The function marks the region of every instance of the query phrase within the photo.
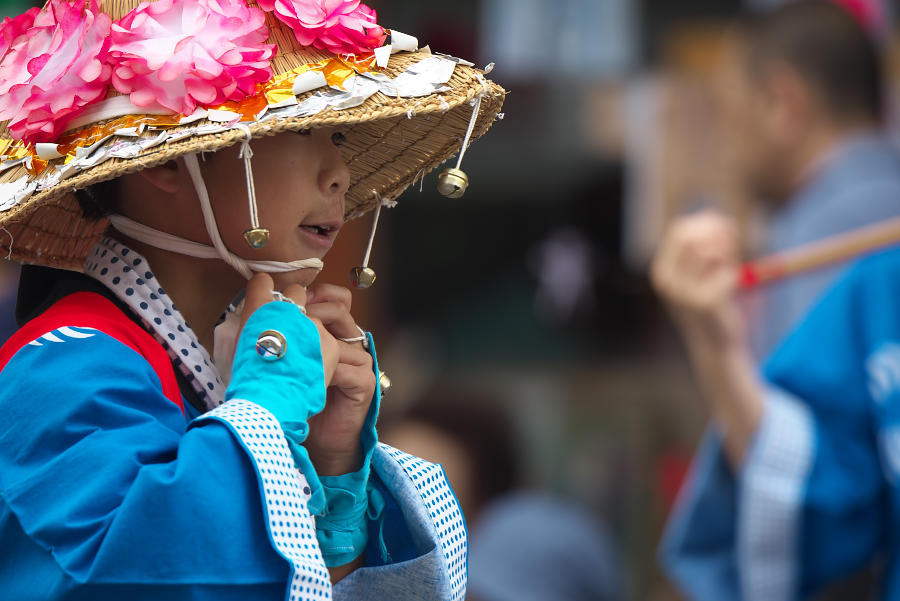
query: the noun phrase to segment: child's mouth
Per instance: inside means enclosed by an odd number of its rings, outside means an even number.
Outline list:
[[[302,225],[298,227],[312,243],[329,249],[333,244],[340,226],[330,225],[325,225]]]

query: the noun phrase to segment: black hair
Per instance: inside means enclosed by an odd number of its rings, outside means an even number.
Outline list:
[[[100,182],[75,191],[75,195],[83,215],[85,219],[97,221],[115,212],[118,196],[118,178]]]
[[[783,61],[797,71],[819,94],[833,118],[838,121],[863,119],[875,123],[882,123],[884,110],[884,77],[880,55],[874,41],[847,10],[829,1],[821,0],[797,0],[770,12],[749,17],[741,27],[747,48],[751,72],[761,72],[774,61]]]

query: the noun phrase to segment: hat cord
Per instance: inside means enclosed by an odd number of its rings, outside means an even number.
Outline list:
[[[368,267],[373,247],[377,227],[382,207],[384,203],[377,191],[372,190],[377,202],[376,208],[374,210],[373,221],[362,265],[363,268]]]
[[[136,222],[120,215],[111,216],[110,221],[114,228],[134,239],[154,247],[184,255],[200,258],[220,258],[247,279],[251,278],[254,272],[280,273],[302,269],[312,269],[321,270],[325,264],[318,258],[305,259],[291,262],[269,261],[248,261],[230,252],[225,245],[220,234],[196,154],[186,154],[183,159],[190,175],[199,199],[206,229],[213,244],[212,247],[175,236]]]
[[[456,169],[460,169],[463,158],[467,150],[471,143],[471,139],[477,120],[480,110],[482,99],[484,94],[481,94],[476,97],[475,102],[466,133],[462,145],[456,166]]]
[[[208,191],[201,173],[196,154],[189,154],[184,157],[187,168],[198,195],[206,228],[215,249],[224,261],[249,280],[253,275],[246,262],[229,251],[222,240],[211,205]]]
[[[253,156],[253,152],[250,146],[252,135],[251,131],[247,125],[238,123],[237,127],[241,128],[244,132],[246,137],[241,143],[241,149],[238,156],[244,161],[245,178],[248,194],[248,200],[250,216],[251,228],[256,229],[260,228],[257,203],[256,198],[254,177],[253,176],[251,160]]]
[[[220,254],[214,247],[182,238],[139,223],[121,215],[110,215],[109,219],[113,228],[133,239],[160,249],[191,257],[205,259],[221,259]],[[266,261],[244,261],[253,272],[279,273],[304,269],[312,269],[321,270],[325,264],[319,259],[314,258],[290,262]]]

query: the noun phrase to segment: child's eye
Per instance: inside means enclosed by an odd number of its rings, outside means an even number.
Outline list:
[[[343,133],[339,132],[332,133],[332,141],[335,146],[340,146],[346,141],[346,137]]]

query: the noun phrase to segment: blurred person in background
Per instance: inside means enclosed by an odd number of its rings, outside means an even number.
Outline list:
[[[717,213],[706,212],[677,220],[665,235],[652,268],[653,283],[668,305],[684,339],[698,386],[712,414],[712,426],[702,444],[663,537],[660,554],[663,566],[691,601],[800,601],[824,592],[835,599],[863,600],[871,597],[863,591],[836,593],[832,586],[863,571],[878,568],[880,599],[900,600],[900,557],[893,551],[900,540],[900,290],[900,249],[894,248],[859,261],[829,290],[758,372],[749,347],[748,330],[736,297],[740,266],[737,227],[733,221]]]
[[[799,0],[766,14],[749,18],[739,32],[735,62],[729,72],[727,121],[734,148],[733,164],[739,183],[753,199],[767,203],[772,210],[767,252],[780,251],[900,214],[900,153],[882,130],[884,77],[877,47],[849,11],[827,0]],[[836,266],[775,284],[751,304],[752,342],[757,358],[769,353],[845,266]]]
[[[468,601],[611,601],[623,599],[622,579],[617,550],[603,523],[575,503],[544,492],[523,490],[515,435],[510,418],[495,399],[465,392],[445,390],[422,397],[429,400],[415,405],[401,417],[383,423],[379,435],[384,442],[419,453],[421,457],[441,464],[459,500],[470,531]]]
[[[695,601],[782,601],[814,598],[867,599],[866,591],[836,592],[833,586],[854,575],[879,572],[879,598],[900,600],[900,567],[892,550],[900,539],[897,485],[900,472],[900,439],[897,385],[900,380],[900,313],[900,252],[893,250],[859,262],[844,276],[837,275],[845,266],[797,277],[771,290],[767,311],[748,323],[736,296],[740,248],[737,224],[719,214],[703,213],[678,220],[665,234],[652,268],[653,283],[668,304],[685,341],[697,382],[712,414],[713,425],[701,447],[661,544],[661,561],[687,597]],[[900,158],[880,133],[881,83],[876,53],[863,33],[841,9],[826,2],[799,1],[750,23],[743,34],[747,128],[745,153],[746,183],[760,196],[778,204],[772,230],[772,251],[788,248],[897,215],[900,205]],[[790,331],[758,373],[750,344],[767,351]]]

